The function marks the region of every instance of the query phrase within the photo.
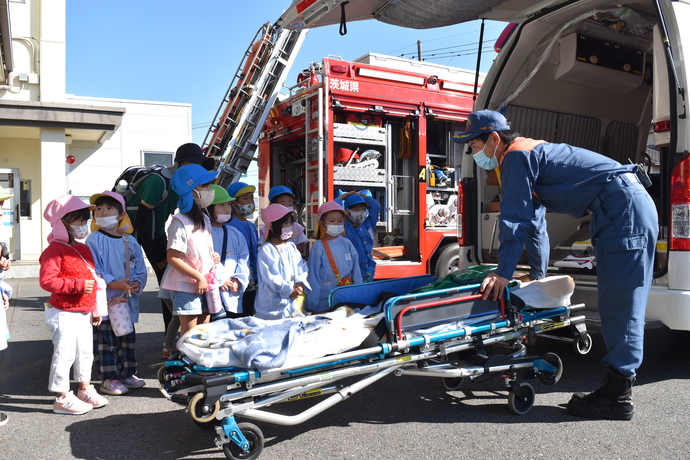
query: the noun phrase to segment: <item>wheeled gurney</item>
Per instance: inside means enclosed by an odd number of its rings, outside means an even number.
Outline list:
[[[337,313],[354,312],[365,306],[368,314],[375,305],[380,305],[380,312],[361,319],[366,331],[352,331],[354,313],[341,323],[337,315],[293,320],[287,329],[300,328],[300,335],[310,341],[309,335],[323,333],[326,342],[311,341],[308,348],[331,354],[310,356],[302,350],[300,358],[268,361],[248,361],[244,363],[260,363],[262,370],[237,364],[243,353],[230,354],[228,365],[219,365],[218,354],[196,353],[193,337],[204,337],[193,330],[180,340],[181,354],[167,361],[158,373],[162,391],[170,401],[186,406],[190,417],[199,425],[216,425],[216,445],[222,448],[227,458],[258,458],[263,448],[264,438],[260,429],[252,423],[237,423],[235,417],[286,425],[296,425],[309,419],[390,374],[438,377],[448,391],[458,389],[463,379],[479,381],[500,375],[505,381],[510,411],[523,415],[531,410],[535,400],[535,391],[529,383],[518,380],[536,377],[545,384],[556,384],[562,373],[562,362],[555,353],[547,353],[543,356],[528,356],[526,348],[536,337],[557,329],[572,327],[572,340],[581,353],[589,352],[591,341],[584,324],[585,316],[571,316],[572,312],[585,306],[567,304],[551,308],[538,308],[519,302],[511,302],[510,289],[498,300],[483,300],[477,284],[412,294],[403,294],[435,281],[433,276],[419,276],[336,288],[330,295],[329,303]],[[291,400],[328,396],[297,415],[284,415],[265,410],[271,405]],[[248,329],[239,334],[242,338],[228,346],[215,340],[203,340],[203,345],[224,353],[244,340],[260,340],[261,331]],[[329,351],[329,344],[337,344],[339,332],[358,339],[344,352],[340,344]],[[487,351],[492,344],[502,346],[507,354],[492,354]],[[213,366],[203,366],[189,356],[196,356]],[[360,379],[346,385],[341,380],[356,378]],[[283,364],[273,368],[266,363],[278,362]],[[291,350],[299,350],[299,345],[291,344]]]

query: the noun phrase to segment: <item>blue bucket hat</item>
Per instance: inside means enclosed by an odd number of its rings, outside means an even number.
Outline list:
[[[256,191],[256,187],[247,184],[243,182],[236,182],[232,184],[227,188],[228,194],[232,197],[237,198],[242,195],[248,193],[253,193]]]
[[[360,195],[358,194],[353,194],[345,200],[344,207],[345,209],[349,209],[350,207],[360,203],[364,203],[368,207],[369,206],[365,199]]]
[[[178,207],[181,213],[185,213],[191,210],[194,200],[192,191],[196,186],[209,183],[215,179],[219,171],[208,171],[203,167],[197,164],[190,164],[178,168],[173,175],[171,179],[171,184],[172,188],[179,196]]]
[[[281,186],[276,186],[270,189],[269,191],[268,198],[271,202],[274,198],[284,194],[289,194],[292,198],[296,198],[294,194],[290,188],[286,186],[280,185]]]
[[[491,110],[482,110],[469,114],[465,131],[454,136],[453,139],[456,143],[463,143],[475,138],[482,134],[497,131],[502,131],[511,129],[505,117],[498,112]]]

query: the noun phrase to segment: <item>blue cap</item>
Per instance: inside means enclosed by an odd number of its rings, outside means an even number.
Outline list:
[[[243,182],[236,182],[232,184],[227,188],[228,194],[232,197],[236,198],[247,193],[255,193],[256,187],[247,184]]]
[[[465,131],[454,136],[453,139],[456,143],[463,143],[475,138],[482,134],[497,131],[502,131],[511,129],[505,117],[498,112],[491,110],[482,110],[470,114],[468,117]]]
[[[269,191],[268,198],[271,202],[274,198],[284,194],[288,194],[293,198],[295,198],[295,196],[291,189],[286,186],[280,185],[281,186],[276,186],[270,189]]]
[[[360,203],[363,203],[369,206],[365,199],[360,195],[358,194],[353,194],[345,200],[344,207],[345,209],[349,209],[350,207]]]
[[[208,171],[203,167],[197,164],[190,164],[178,168],[173,175],[171,179],[171,184],[172,188],[179,196],[178,207],[181,213],[185,213],[191,210],[194,200],[192,191],[196,186],[211,183],[216,177],[219,171]]]

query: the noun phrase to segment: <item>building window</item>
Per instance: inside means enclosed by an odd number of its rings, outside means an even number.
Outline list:
[[[22,217],[31,218],[31,180],[20,180],[20,216]]]
[[[173,167],[173,152],[149,151],[142,151],[144,164],[146,166],[150,166],[156,164],[160,164],[169,167]]]

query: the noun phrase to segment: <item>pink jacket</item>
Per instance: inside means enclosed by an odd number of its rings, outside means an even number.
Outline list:
[[[194,223],[185,214],[177,213],[171,218],[176,219],[183,223],[187,236],[187,251],[181,258],[190,266],[204,275],[209,273],[214,269],[214,265],[212,257],[213,245],[211,232],[208,229],[211,225],[209,219],[205,216],[207,230],[198,230],[194,232]],[[172,267],[170,267],[165,273],[161,283],[161,287],[168,290],[195,293],[197,292],[197,285],[196,281],[188,277]]]

